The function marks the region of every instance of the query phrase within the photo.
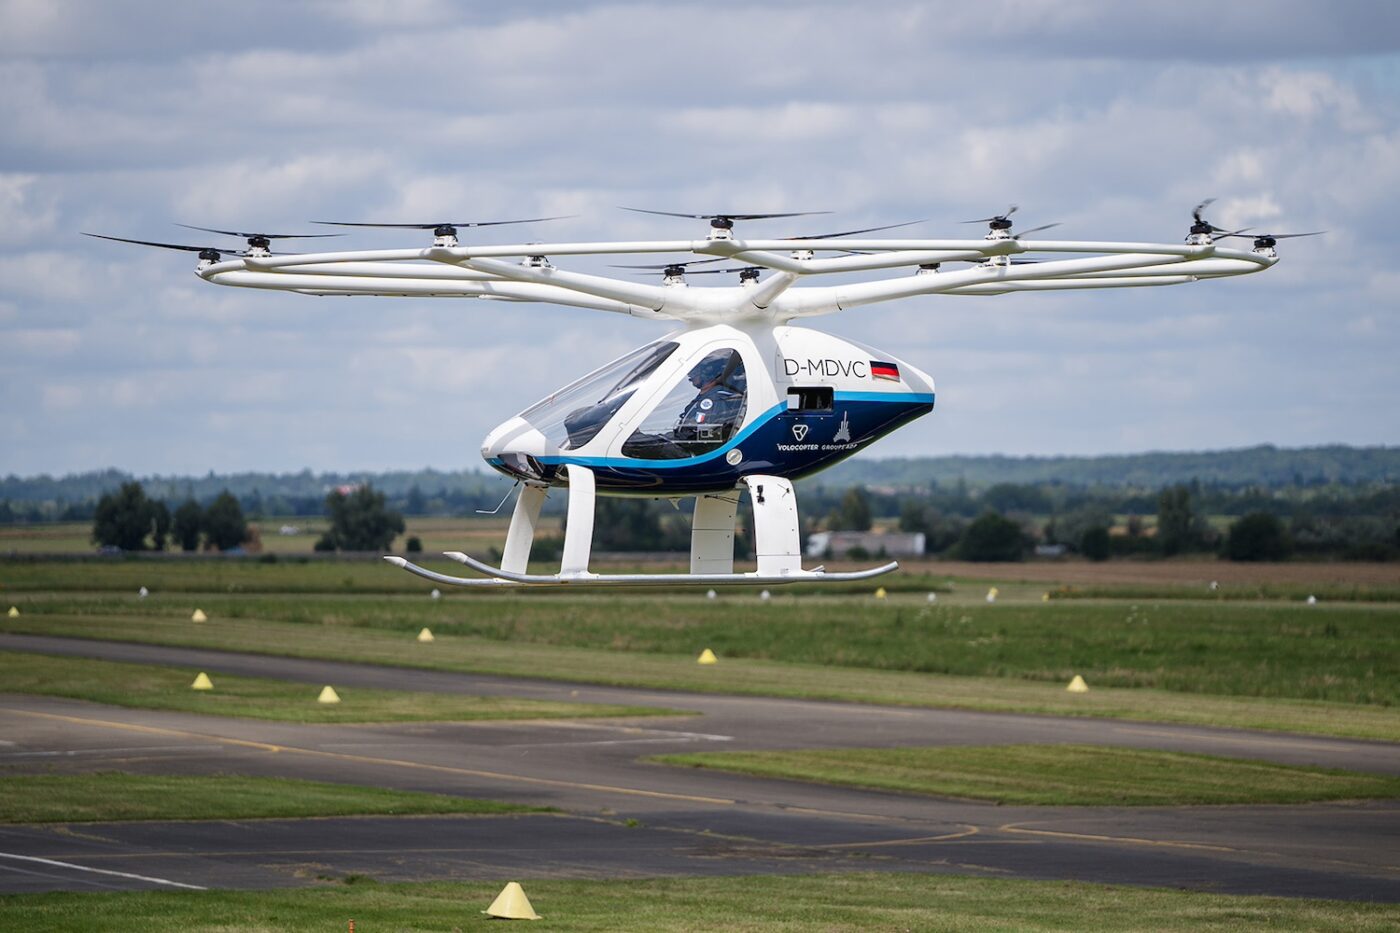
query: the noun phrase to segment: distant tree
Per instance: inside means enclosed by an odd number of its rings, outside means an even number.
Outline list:
[[[231,550],[242,544],[248,538],[248,530],[239,500],[226,488],[213,501],[205,511],[202,525],[206,543],[221,551]]]
[[[988,511],[968,525],[957,546],[957,556],[965,560],[980,562],[1005,561],[1018,561],[1024,558],[1025,546],[1024,536],[1020,525],[995,512]]]
[[[427,507],[427,500],[418,484],[415,483],[409,490],[405,503],[405,513],[412,515],[420,515],[425,514]]]
[[[1169,556],[1185,551],[1197,544],[1192,534],[1195,526],[1190,489],[1185,485],[1179,484],[1162,490],[1158,498],[1157,543],[1163,554]]]
[[[868,531],[872,525],[872,513],[868,494],[863,486],[854,486],[847,491],[836,510],[832,512],[828,519],[828,525],[833,530]]]
[[[912,533],[919,532],[927,533],[930,519],[928,506],[920,500],[908,497],[901,502],[899,521],[899,531]]]
[[[1111,543],[1109,529],[1104,526],[1095,526],[1085,531],[1080,538],[1079,549],[1084,556],[1094,561],[1106,561],[1110,555]]]
[[[155,503],[148,499],[140,482],[123,482],[118,491],[102,495],[95,510],[92,538],[98,545],[118,548],[129,551],[138,551],[146,549],[146,537],[156,530],[159,519]]]
[[[358,487],[347,495],[337,490],[329,494],[325,500],[326,513],[331,521],[331,527],[317,543],[316,550],[358,551],[387,551],[395,537],[404,531],[405,525],[401,514],[387,508],[384,495],[367,484]]]
[[[1225,549],[1227,558],[1237,561],[1274,561],[1284,559],[1291,551],[1291,544],[1281,522],[1273,514],[1265,512],[1253,512],[1240,518],[1230,526]]]
[[[196,500],[191,497],[186,499],[174,512],[172,527],[174,541],[183,551],[191,552],[198,550],[201,527],[203,522],[203,511]]]
[[[168,506],[162,501],[153,501],[151,506],[152,536],[154,549],[158,551],[165,550],[167,539],[171,529],[172,519]]]
[[[422,553],[422,544],[421,539],[417,536],[409,536],[406,541],[405,549],[407,553]]]

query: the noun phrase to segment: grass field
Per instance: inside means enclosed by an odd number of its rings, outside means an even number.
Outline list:
[[[1003,804],[1067,806],[1160,806],[1234,804],[1285,804],[1335,800],[1400,797],[1400,779],[1331,769],[1307,768],[1212,756],[1084,745],[1014,745],[992,746],[826,749],[700,753],[659,756],[648,759],[663,764],[712,769],[761,776],[938,796],[985,800]]]
[[[23,823],[152,820],[194,820],[321,817],[360,815],[489,814],[532,812],[535,808],[472,798],[276,778],[231,776],[153,776],[105,772],[82,775],[5,775],[0,800],[0,823]]]
[[[751,590],[729,590],[713,601],[693,591],[667,595],[560,592],[455,593],[429,600],[416,579],[372,562],[122,561],[12,561],[0,563],[0,602],[17,606],[20,618],[0,618],[1,630],[189,645],[627,685],[969,708],[1126,717],[1400,739],[1400,613],[1393,604],[1207,599],[1086,599],[1042,601],[1046,582],[1003,582],[997,603],[986,604],[987,581],[955,582],[930,604],[923,589],[878,600],[870,594],[804,594],[780,589],[765,603]],[[1085,696],[1066,695],[1062,687],[1078,673],[1094,688]],[[697,668],[692,661],[707,646],[723,658],[716,668]],[[411,636],[426,625],[439,637],[432,647],[414,644]],[[380,592],[386,581],[417,589],[399,594]],[[204,626],[188,621],[195,606],[210,614]],[[134,593],[143,584],[154,594],[143,600]]]
[[[213,690],[192,690],[195,671],[159,666],[0,651],[0,689],[5,692],[66,697],[119,706],[310,723],[495,720],[649,715],[666,711],[645,708],[564,703],[512,698],[369,689],[339,689],[340,703],[326,704],[316,702],[321,687],[269,679],[216,675]]]
[[[1233,896],[1071,882],[1039,882],[931,874],[873,873],[866,874],[653,879],[617,881],[525,880],[524,887],[545,929],[592,931],[794,930],[1091,931],[1103,930],[1214,931],[1301,929],[1355,933],[1393,930],[1400,921],[1400,909],[1393,905],[1271,897]],[[33,933],[110,928],[115,917],[123,928],[158,933],[243,930],[264,931],[344,930],[352,918],[358,931],[444,931],[492,925],[480,912],[492,902],[503,883],[378,884],[363,882],[287,891],[237,892],[147,892],[116,894],[38,894],[0,897],[0,913],[11,927]]]
[[[1400,741],[1400,709],[1306,700],[1218,696],[1139,688],[1102,688],[1096,685],[1086,694],[1067,694],[1062,683],[1041,683],[1006,677],[951,676],[722,657],[718,665],[697,666],[694,654],[669,655],[515,642],[446,634],[428,647],[414,641],[411,633],[352,626],[236,620],[194,624],[185,619],[95,615],[71,616],[27,614],[15,619],[0,618],[0,630],[270,653],[445,670],[720,693],[828,699],[886,704],[1103,717],[1264,729]]]
[[[536,644],[643,654],[695,655],[706,646],[724,657],[935,674],[1005,678],[1063,684],[1078,672],[1096,686],[1142,687],[1187,693],[1305,699],[1400,708],[1400,613],[1390,606],[1166,601],[1043,602],[1006,595],[997,603],[891,598],[777,595],[765,602],[746,592],[709,600],[702,596],[490,594],[451,599],[307,594],[161,594],[141,601],[133,595],[10,594],[22,615],[67,620],[99,617],[141,631],[156,621],[186,621],[197,605],[218,625],[234,619],[283,622],[321,628],[368,629],[411,635],[426,625],[434,634],[467,636],[516,645]]]

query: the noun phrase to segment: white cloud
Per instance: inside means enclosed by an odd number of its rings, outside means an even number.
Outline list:
[[[1282,1],[1269,11],[1192,1],[1152,8],[1080,2],[938,5],[766,4],[735,14],[654,2],[487,5],[244,2],[231,18],[199,4],[0,0],[0,326],[0,396],[8,471],[41,472],[117,465],[141,471],[472,464],[485,430],[566,380],[657,334],[658,328],[591,312],[486,302],[327,299],[210,287],[194,278],[192,256],[77,238],[80,230],[172,242],[233,242],[170,224],[312,232],[307,220],[441,221],[580,214],[557,223],[478,230],[483,242],[697,235],[690,221],[618,212],[619,205],[675,210],[835,210],[835,216],[751,225],[755,233],[790,234],[929,218],[916,234],[967,234],[956,222],[1021,204],[1020,227],[1062,221],[1050,236],[1179,240],[1194,204],[1210,195],[1216,224],[1330,234],[1279,244],[1284,261],[1264,275],[1175,289],[902,302],[812,322],[888,350],[933,372],[940,390],[939,412],[880,443],[875,455],[960,451],[1065,452],[1332,441],[1396,443],[1395,423],[1380,400],[1398,395],[1394,216],[1400,215],[1400,105],[1380,63],[1400,47],[1400,6]],[[332,240],[352,246],[425,244],[426,235],[381,231]],[[556,260],[562,266],[611,275],[607,260]]]

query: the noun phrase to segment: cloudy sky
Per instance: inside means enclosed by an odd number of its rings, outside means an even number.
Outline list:
[[[64,473],[112,466],[143,473],[472,467],[485,431],[551,389],[661,332],[656,325],[592,311],[467,301],[319,298],[208,286],[194,277],[192,256],[82,238],[79,230],[172,242],[200,242],[172,223],[313,233],[309,220],[439,221],[577,214],[574,219],[487,234],[484,242],[703,236],[703,225],[621,212],[618,205],[693,212],[831,210],[834,217],[745,226],[748,235],[788,235],[927,218],[911,235],[968,236],[956,222],[1020,204],[1019,224],[1062,223],[1049,237],[1181,240],[1195,202],[1217,196],[1211,219],[1222,226],[1330,233],[1281,244],[1282,263],[1262,275],[1165,289],[907,300],[810,322],[888,350],[935,375],[939,409],[875,446],[872,455],[1098,453],[1272,445],[1400,444],[1400,74],[1400,4],[1328,2],[1126,4],[1069,0],[961,3],[478,3],[426,0],[226,3],[0,0],[0,473]],[[418,235],[379,231],[334,241],[356,247],[420,245]]]

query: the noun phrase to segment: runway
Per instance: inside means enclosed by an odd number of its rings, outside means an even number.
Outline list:
[[[0,649],[85,656],[334,685],[339,689],[378,687],[657,707],[686,711],[684,716],[610,720],[370,725],[303,725],[112,707],[54,698],[0,695],[0,766],[6,773],[39,771],[270,775],[466,795],[555,808],[562,812],[503,817],[427,817],[0,826],[0,892],[170,887],[281,887],[360,873],[384,880],[604,877],[869,870],[927,871],[1140,884],[1225,892],[1400,901],[1400,801],[1268,807],[1013,807],[756,778],[646,764],[639,756],[702,749],[1076,742],[1194,752],[1400,775],[1400,744],[1117,721],[996,714],[627,689],[118,643],[3,635]]]

